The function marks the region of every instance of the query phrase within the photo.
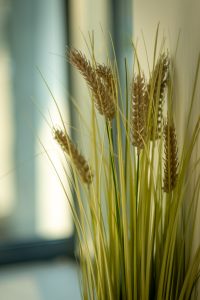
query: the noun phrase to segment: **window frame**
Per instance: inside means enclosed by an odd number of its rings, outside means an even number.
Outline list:
[[[73,227],[73,234],[66,238],[57,239],[48,239],[37,237],[32,238],[1,240],[0,238],[0,267],[4,265],[34,261],[49,260],[59,257],[69,258],[75,260],[75,245],[76,237],[75,230]],[[70,19],[69,6],[70,4],[68,0],[63,0],[65,8],[66,19],[65,27],[66,25],[67,43],[68,45],[70,42]],[[68,76],[68,86],[70,87],[71,76],[70,75],[70,68],[68,68],[69,75]],[[69,105],[69,114],[72,119],[72,110]]]

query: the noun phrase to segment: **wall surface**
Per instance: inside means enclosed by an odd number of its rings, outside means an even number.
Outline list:
[[[177,99],[181,100],[181,106],[175,105],[176,111],[178,108],[179,114],[178,126],[182,126],[183,125],[188,108],[188,101],[191,94],[192,86],[194,78],[195,69],[200,49],[200,20],[199,16],[200,4],[199,0],[170,0],[166,1],[160,0],[135,0],[134,5],[134,25],[135,37],[138,38],[138,48],[141,57],[145,57],[145,52],[142,40],[142,31],[146,42],[148,46],[148,51],[151,61],[153,50],[154,39],[157,25],[160,21],[160,36],[166,36],[168,47],[173,58],[174,58],[178,37],[180,31],[180,37],[177,55],[175,62],[177,75],[176,77],[177,95]],[[198,114],[200,107],[199,98],[196,102],[196,108],[194,113]],[[144,64],[144,69],[148,67],[145,59]]]
[[[200,0],[169,0],[165,1],[161,0],[134,0],[134,35],[137,42],[137,47],[139,55],[142,61],[142,65],[145,72],[147,71],[147,63],[142,36],[142,31],[144,36],[147,47],[150,62],[152,62],[153,48],[155,37],[156,27],[160,21],[160,37],[166,36],[166,43],[175,65],[175,99],[174,103],[175,119],[180,145],[181,145],[186,131],[186,119],[189,109],[189,104],[191,97],[196,67],[199,53],[200,53],[200,17],[199,19],[200,4]],[[192,114],[192,121],[189,127],[187,138],[189,138],[191,134],[191,129],[200,113],[200,80],[198,80],[198,86],[196,94],[194,108]],[[200,203],[199,205],[196,225],[195,248],[200,241],[200,236],[199,232],[200,224]],[[180,36],[176,58],[175,55],[179,33],[180,31]],[[198,151],[200,144],[199,142],[195,153],[199,157]]]

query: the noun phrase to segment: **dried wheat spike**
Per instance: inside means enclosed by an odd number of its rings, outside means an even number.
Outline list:
[[[115,82],[113,73],[110,67],[105,65],[99,64],[98,64],[96,68],[96,73],[97,73],[99,77],[103,79],[103,81],[108,88],[114,89],[115,85]]]
[[[100,114],[104,115],[106,119],[110,121],[114,118],[116,109],[114,99],[111,94],[108,88],[102,81],[98,75],[96,71],[92,66],[90,62],[86,57],[86,56],[79,51],[75,49],[71,49],[68,54],[68,58],[70,63],[76,67],[78,69],[85,79],[87,83],[93,94],[96,107]]]
[[[63,151],[64,152],[69,155],[78,172],[84,183],[90,184],[91,183],[93,178],[93,173],[92,175],[90,167],[88,163],[85,159],[79,152],[76,147],[71,140],[68,135],[61,130],[57,129],[54,128],[53,131],[54,137],[55,139],[61,147]]]
[[[146,126],[147,124],[148,102],[147,92],[144,75],[139,74],[133,79],[132,88],[132,101],[131,106],[130,121],[130,125],[131,143],[135,146],[136,146],[139,152],[140,152],[140,150],[144,148],[144,142],[146,139],[147,130]]]
[[[150,78],[148,87],[149,93],[150,95],[150,89],[153,88],[153,99],[152,104],[151,121],[150,136],[151,140],[153,140],[154,130],[155,130],[155,139],[156,139],[160,138],[162,130],[163,120],[163,105],[166,87],[167,87],[167,83],[169,74],[169,61],[168,54],[162,53],[164,54],[161,54],[152,73]],[[156,112],[157,110],[157,118],[156,123],[155,122]],[[154,125],[155,123],[156,124],[156,128],[154,129]]]
[[[117,92],[116,91],[116,79],[114,76],[112,69],[108,66],[100,64],[98,64],[96,68],[96,72],[98,76],[101,80],[110,96],[113,100],[113,103],[116,103]]]
[[[172,191],[175,188],[177,180],[178,172],[177,173],[178,167],[178,154],[177,141],[174,124],[169,124],[169,122],[166,122],[164,126],[164,133],[163,131],[164,137],[164,145],[165,149],[164,151],[165,155],[164,162],[164,173],[163,188],[164,192],[168,193]]]

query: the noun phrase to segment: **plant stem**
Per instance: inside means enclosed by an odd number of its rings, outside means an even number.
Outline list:
[[[129,118],[128,101],[128,81],[127,66],[127,62],[125,58],[125,66],[126,82],[126,116],[125,131],[126,131],[125,134],[125,182],[127,186],[127,150],[128,147],[127,147],[129,135],[128,128],[129,130],[128,121],[129,123]],[[126,186],[126,191],[127,189],[127,188]]]
[[[139,184],[139,179],[140,165],[140,154],[138,151],[137,156],[137,171],[136,186],[136,211],[137,213],[138,200],[139,202],[138,198]]]

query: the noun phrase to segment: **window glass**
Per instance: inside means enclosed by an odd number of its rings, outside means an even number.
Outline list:
[[[73,231],[73,225],[69,207],[58,178],[45,152],[49,154],[59,174],[63,173],[59,158],[59,150],[52,138],[52,124],[57,125],[61,124],[55,104],[45,82],[49,85],[51,91],[55,96],[66,122],[69,123],[69,104],[67,100],[67,64],[64,56],[67,42],[66,15],[64,1],[46,0],[42,1],[38,0],[18,0],[12,1],[0,0],[0,123],[0,241],[28,239],[37,237],[51,239],[56,239],[70,236]],[[69,191],[66,178],[62,177],[67,191]]]

